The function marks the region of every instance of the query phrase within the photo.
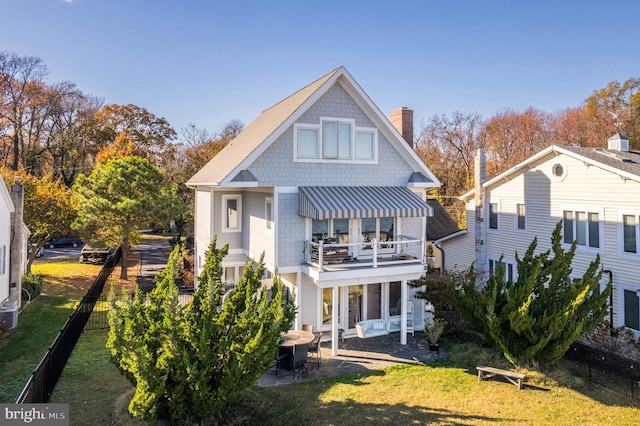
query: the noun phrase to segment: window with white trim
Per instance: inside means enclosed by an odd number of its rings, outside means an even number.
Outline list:
[[[6,245],[3,245],[0,249],[0,275],[4,275],[6,272]]]
[[[327,219],[323,220],[312,220],[312,241],[317,242],[328,240],[329,243],[334,243],[345,244],[349,243],[349,219]]]
[[[492,202],[490,203],[489,204],[489,210],[488,214],[489,218],[489,229],[491,230],[498,231],[499,229],[499,204],[496,202]]]
[[[640,289],[634,286],[621,284],[620,288],[622,300],[622,315],[623,325],[628,328],[635,330],[636,332],[640,331]]]
[[[273,199],[271,198],[266,198],[265,201],[265,227],[267,231],[272,231],[273,227]]]
[[[622,252],[625,254],[635,255],[640,253],[638,245],[640,238],[639,216],[635,214],[623,214],[621,221],[621,244]]]
[[[596,212],[583,211],[563,210],[563,242],[566,244],[571,244],[575,241],[577,246],[587,247],[596,249],[600,249],[600,214]]]
[[[516,231],[526,231],[526,207],[525,203],[517,203],[516,208],[515,227]]]
[[[240,195],[222,195],[222,204],[223,232],[241,232],[242,214],[242,200]]]
[[[516,268],[514,263],[508,262],[504,260],[489,259],[489,276],[495,276],[500,268],[504,268],[504,273],[503,277],[506,282],[511,283],[513,282],[515,278]]]
[[[314,124],[298,123],[294,124],[294,133],[295,161],[328,161],[375,162],[377,158],[377,128],[370,128],[356,127],[353,119],[322,117],[319,125]]]
[[[364,250],[368,250],[373,249],[372,244],[366,244],[372,242],[374,238],[380,243],[379,248],[382,249],[394,249],[394,245],[383,243],[396,240],[396,234],[395,217],[385,217],[383,218],[361,218],[361,243],[364,244],[360,247]]]

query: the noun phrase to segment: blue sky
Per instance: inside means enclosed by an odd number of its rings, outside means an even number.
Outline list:
[[[421,119],[456,111],[481,113],[485,118],[507,108],[520,111],[532,106],[551,113],[581,104],[589,94],[613,80],[621,81],[640,76],[640,38],[635,27],[640,11],[640,1],[541,0],[533,1],[450,0],[344,1],[91,0],[0,0],[0,50],[41,58],[49,69],[48,82],[72,81],[84,92],[103,98],[105,103],[136,104],[165,119],[178,131],[190,122],[214,132],[231,119],[240,119],[247,125],[263,110],[340,65],[344,65],[385,115],[402,105],[413,109],[417,128]]]

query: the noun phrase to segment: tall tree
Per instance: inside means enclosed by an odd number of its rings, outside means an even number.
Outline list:
[[[11,149],[7,152],[8,166],[13,170],[18,170],[22,163],[23,155],[22,148],[25,142],[24,133],[27,128],[29,110],[28,105],[34,105],[32,101],[40,95],[41,84],[42,80],[47,73],[46,67],[42,62],[40,58],[27,56],[23,57],[14,53],[0,52],[0,120],[5,121],[10,128],[7,133]]]
[[[73,188],[77,201],[78,215],[71,227],[92,244],[103,246],[122,246],[122,258],[121,279],[127,279],[127,261],[130,245],[138,241],[140,228],[167,222],[180,213],[182,205],[176,194],[176,187],[165,182],[164,173],[146,159],[135,156],[128,156],[107,161],[94,169],[89,176],[79,175]]]
[[[475,324],[489,341],[495,344],[514,365],[525,367],[537,367],[551,364],[563,356],[573,342],[602,322],[608,311],[608,302],[611,289],[610,283],[602,293],[598,290],[602,272],[599,255],[589,266],[582,277],[571,278],[573,260],[576,248],[575,242],[567,252],[562,248],[561,223],[559,221],[551,237],[552,248],[536,255],[537,239],[533,241],[521,260],[516,253],[518,276],[514,282],[506,281],[504,265],[500,262],[495,274],[489,277],[485,287],[478,288],[473,270],[462,280],[451,279],[455,305],[471,324]]]
[[[169,147],[169,142],[176,138],[176,133],[165,118],[158,117],[144,108],[132,104],[124,105],[111,104],[104,107],[94,114],[94,125],[92,129],[92,139],[99,149],[111,144],[119,134],[124,132],[134,143],[135,148],[146,153],[146,157],[155,164],[160,166],[163,160],[163,156]]]
[[[156,278],[157,284],[146,303],[139,290],[132,302],[127,296],[118,301],[113,288],[109,296],[111,307],[109,314],[110,331],[107,345],[114,360],[136,387],[136,392],[129,405],[129,412],[141,419],[169,419],[175,422],[188,418],[205,420],[237,396],[266,372],[276,353],[281,334],[289,329],[295,315],[293,304],[287,302],[285,288],[276,272],[270,292],[263,290],[261,280],[265,269],[263,262],[248,262],[234,292],[223,304],[222,260],[228,251],[228,245],[217,249],[215,237],[205,255],[205,263],[193,301],[183,307],[179,305],[177,288],[175,284],[179,247],[175,248],[164,271]]]
[[[435,195],[439,198],[441,203],[460,226],[464,227],[465,221],[464,207],[456,197],[473,188],[473,159],[476,149],[485,147],[486,143],[485,139],[484,122],[480,115],[455,112],[451,116],[441,115],[434,116],[423,125],[416,146],[416,152],[429,168],[439,177],[443,184],[441,188],[437,189]]]
[[[487,121],[485,129],[487,138],[486,154],[487,158],[487,176],[495,176],[505,171],[535,154],[553,143],[552,115],[533,108],[529,108],[520,113],[510,109],[505,110],[493,116]]]

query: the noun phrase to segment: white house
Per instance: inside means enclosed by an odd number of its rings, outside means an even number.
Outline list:
[[[627,137],[615,134],[608,142],[607,149],[551,146],[505,172],[485,182],[477,189],[464,194],[461,198],[466,204],[467,230],[436,240],[446,254],[446,269],[467,269],[474,260],[478,268],[492,274],[501,256],[506,265],[506,274],[512,276],[516,273],[515,253],[523,255],[534,237],[538,236],[538,249],[542,251],[550,248],[550,237],[554,228],[560,220],[563,224],[563,238],[567,248],[575,240],[577,244],[573,267],[573,274],[580,276],[599,253],[604,271],[603,287],[611,277],[613,286],[611,319],[614,327],[625,326],[640,335],[640,153],[629,151]]]
[[[17,313],[21,303],[21,294],[22,290],[21,283],[22,276],[26,270],[27,262],[28,239],[31,233],[23,221],[23,186],[17,181],[12,185],[10,193],[0,175],[0,319],[7,328],[13,328],[17,326]]]
[[[233,283],[241,273],[246,258],[258,259],[264,251],[267,268],[272,274],[277,268],[287,286],[295,295],[298,311],[295,328],[309,323],[319,330],[332,333],[333,351],[337,355],[337,331],[343,328],[345,337],[354,336],[356,322],[367,319],[386,319],[393,329],[400,331],[400,341],[404,343],[413,318],[416,329],[423,327],[423,300],[415,299],[406,282],[420,277],[426,269],[425,242],[427,221],[433,210],[426,201],[426,191],[440,185],[439,181],[417,156],[400,133],[403,129],[413,131],[412,112],[404,107],[391,114],[396,127],[385,117],[345,68],[339,67],[266,110],[187,182],[195,191],[195,274],[200,274],[205,251],[215,235],[219,245],[229,243],[230,251],[224,262],[226,282]]]
[[[12,218],[11,216],[14,212],[14,205],[11,199],[11,196],[1,176],[0,177],[0,302],[6,301],[9,297],[10,285],[10,273],[11,267],[10,263]]]

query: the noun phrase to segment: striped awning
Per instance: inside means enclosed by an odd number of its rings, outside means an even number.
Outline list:
[[[393,217],[416,217],[433,216],[432,208],[416,194],[406,187],[299,187],[299,215],[317,220],[330,219],[355,218]]]

